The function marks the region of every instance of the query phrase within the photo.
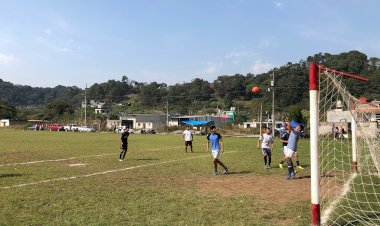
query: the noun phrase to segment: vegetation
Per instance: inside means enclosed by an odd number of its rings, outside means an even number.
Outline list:
[[[270,87],[272,71],[269,72],[255,75],[249,74],[222,75],[212,82],[197,78],[188,83],[177,84],[169,86],[164,83],[143,83],[129,80],[127,76],[123,75],[121,81],[110,80],[104,83],[96,83],[87,89],[87,100],[109,101],[114,104],[121,104],[114,107],[109,117],[116,118],[121,112],[140,113],[165,112],[168,103],[170,113],[189,114],[201,114],[214,113],[216,108],[227,109],[233,106],[239,110],[236,118],[240,121],[256,118],[262,101],[264,112],[271,112],[272,93],[267,91]],[[352,51],[335,55],[319,53],[297,63],[290,63],[275,69],[275,112],[283,118],[296,114],[308,108],[308,62],[313,61],[333,69],[363,76],[370,79],[369,83],[359,82],[349,79],[345,79],[345,83],[354,96],[363,96],[374,99],[380,99],[380,59],[375,57],[369,58],[363,53],[356,51]],[[16,85],[0,80],[0,113],[12,119],[37,119],[60,120],[70,120],[81,115],[81,104],[84,99],[84,90],[77,87],[33,88],[29,86]],[[261,88],[261,93],[255,95],[251,93],[251,89],[255,84]],[[304,117],[304,115],[298,115],[297,118]],[[294,113],[295,108],[298,112]]]

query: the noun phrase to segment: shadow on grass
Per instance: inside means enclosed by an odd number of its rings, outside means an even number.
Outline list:
[[[227,175],[231,175],[230,174],[232,175],[233,174],[247,174],[254,173],[254,171],[228,171]]]
[[[157,160],[161,160],[157,158],[138,158],[133,160],[142,161],[148,161]]]
[[[16,177],[24,175],[22,174],[0,174],[0,178],[12,177]]]
[[[297,177],[293,179],[307,179],[312,177],[309,175],[306,176],[295,176]]]

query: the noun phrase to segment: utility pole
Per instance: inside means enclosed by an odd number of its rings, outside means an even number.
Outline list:
[[[260,117],[259,115],[260,119],[259,118],[260,121],[260,133],[259,133],[261,138],[262,134],[262,102],[261,100],[260,109]]]
[[[87,120],[86,113],[87,103],[86,92],[87,88],[87,84],[86,82],[85,93],[85,107],[84,111],[85,117],[84,116],[85,120],[84,118],[85,126],[87,126]]]
[[[167,118],[166,122],[167,120],[166,124],[167,122],[167,127],[169,127],[169,114],[168,107],[169,109],[168,101],[167,99],[166,108],[166,114]]]
[[[274,107],[275,93],[274,85],[275,75],[274,70],[275,72],[275,68],[273,68],[272,79],[271,83],[272,89],[272,135],[274,139],[275,135],[275,111]]]

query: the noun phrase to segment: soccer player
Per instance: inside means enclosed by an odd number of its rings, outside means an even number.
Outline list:
[[[296,172],[294,169],[292,159],[294,154],[297,149],[297,145],[300,135],[301,130],[304,125],[299,123],[295,121],[291,121],[289,126],[287,127],[291,130],[288,141],[287,146],[284,147],[284,152],[287,163],[288,171],[288,179],[292,179],[296,177]]]
[[[128,148],[128,141],[129,133],[129,129],[130,128],[126,127],[121,134],[120,145],[121,143],[121,151],[119,157],[119,161],[124,161]]]
[[[273,149],[273,138],[271,134],[271,130],[270,128],[266,128],[266,133],[262,134],[258,140],[257,147],[257,149],[260,149],[260,142],[261,144],[262,151],[264,158],[264,162],[266,170],[271,168],[271,152]]]
[[[214,174],[215,176],[218,175],[217,165],[219,164],[220,165],[224,168],[223,173],[224,174],[226,174],[228,172],[228,168],[220,161],[220,152],[223,153],[224,153],[224,144],[222,138],[222,136],[218,133],[216,132],[216,128],[215,126],[211,126],[210,128],[210,132],[207,136],[207,139],[206,152],[208,152],[210,144],[211,142],[211,150],[213,159],[214,167]]]
[[[193,148],[192,144],[193,138],[193,131],[189,129],[189,126],[187,126],[185,131],[183,133],[183,138],[185,142],[185,151],[187,154],[187,147],[190,146],[191,150],[191,152],[193,152]]]
[[[287,124],[285,122],[284,129],[284,130],[282,134],[281,135],[280,141],[282,144],[282,150],[284,153],[284,147],[287,146],[288,140],[290,133],[290,131]],[[282,170],[283,168],[283,164],[286,160],[286,157],[285,157],[280,161],[279,166]]]

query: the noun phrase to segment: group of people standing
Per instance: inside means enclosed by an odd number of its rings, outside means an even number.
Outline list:
[[[282,132],[280,141],[283,145],[282,147],[284,156],[279,165],[282,170],[283,164],[286,161],[288,170],[288,179],[293,179],[296,175],[296,171],[293,164],[293,158],[296,162],[296,168],[303,169],[299,162],[297,150],[297,145],[301,132],[303,129],[304,125],[292,120],[290,123],[284,123],[285,130]],[[224,151],[224,145],[222,137],[217,131],[216,126],[211,126],[210,131],[207,135],[207,139],[206,152],[208,152],[211,146],[214,169],[214,175],[218,175],[218,164],[223,168],[222,174],[228,173],[228,168],[220,159],[221,155]],[[274,139],[270,132],[272,132],[270,128],[266,128],[265,133],[260,134],[257,145],[258,150],[261,147],[264,158],[264,164],[266,169],[271,169],[271,159],[273,148]],[[124,161],[128,148],[128,140],[129,134],[128,128],[122,132],[120,141],[121,147],[121,151],[119,157],[119,161]],[[187,153],[189,146],[190,148],[190,152],[193,152],[193,132],[188,125],[183,133],[183,137],[185,144],[185,152]]]
[[[295,121],[291,121],[290,123],[285,122],[284,126],[284,130],[281,134],[280,142],[282,143],[282,150],[284,154],[284,158],[279,162],[279,168],[283,169],[283,163],[286,162],[288,170],[288,175],[287,179],[294,179],[297,172],[294,168],[293,159],[296,161],[296,168],[300,169],[304,169],[300,164],[298,156],[297,147],[298,142],[301,132],[305,126],[302,124]],[[266,169],[271,169],[271,159],[273,148],[273,144],[274,140],[272,134],[271,128],[266,128],[266,132],[260,135],[257,145],[258,150],[261,143],[261,147],[264,158],[264,164]]]

